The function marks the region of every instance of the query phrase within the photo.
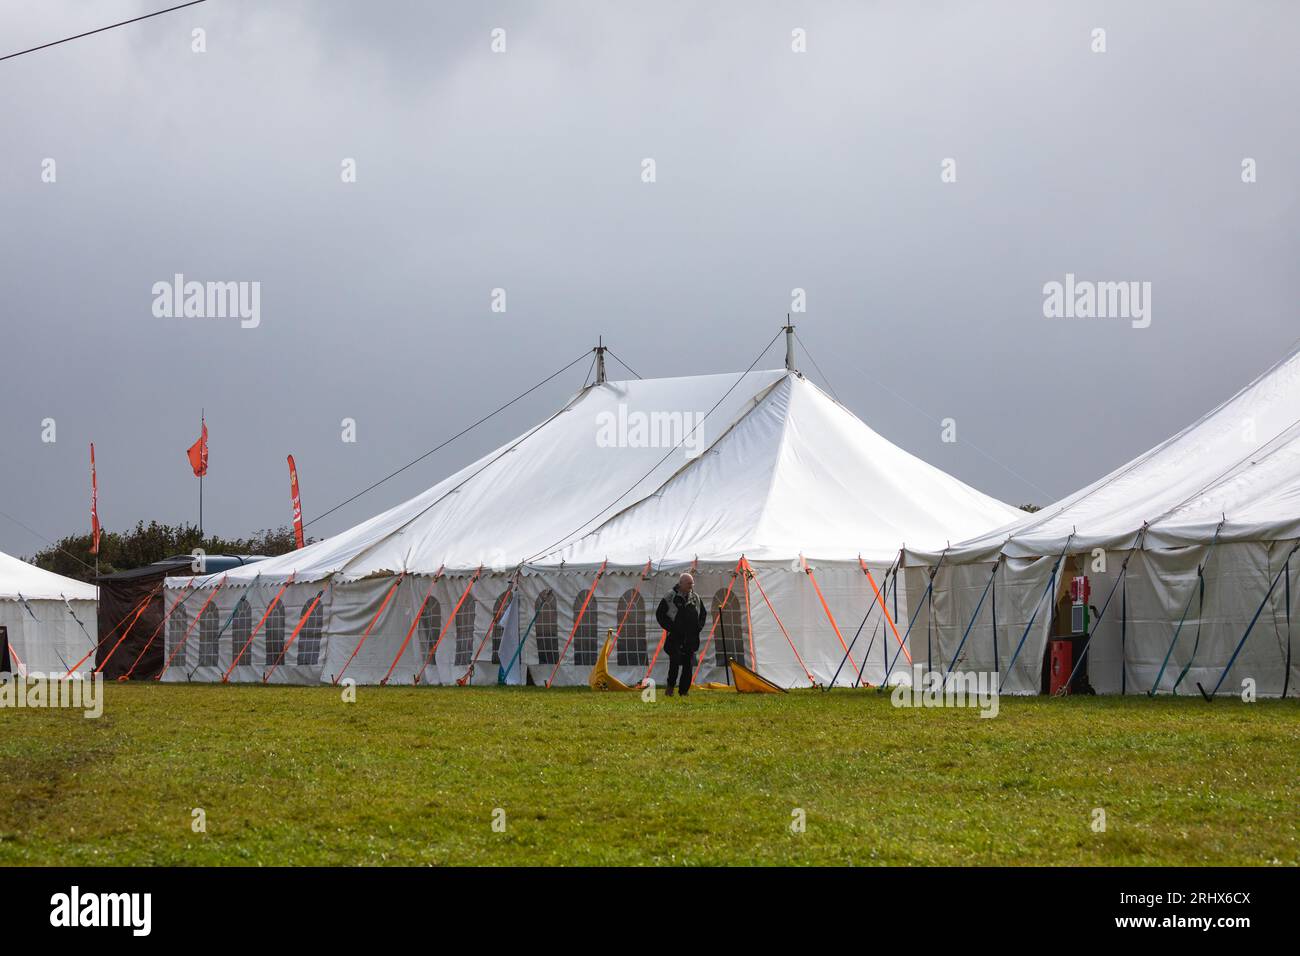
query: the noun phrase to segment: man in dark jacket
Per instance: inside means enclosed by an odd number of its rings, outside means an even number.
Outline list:
[[[659,603],[656,613],[656,618],[661,628],[668,631],[663,647],[670,657],[666,696],[673,696],[675,684],[679,687],[681,696],[687,696],[691,683],[694,655],[700,647],[700,636],[707,618],[707,610],[701,598],[693,590],[693,576],[684,572],[677,583]]]

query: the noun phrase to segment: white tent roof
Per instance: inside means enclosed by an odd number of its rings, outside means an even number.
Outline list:
[[[980,493],[888,442],[796,372],[774,371],[604,383],[584,389],[544,422],[412,499],[335,536],[295,552],[227,572],[231,584],[283,580],[292,572],[300,582],[336,574],[345,581],[393,572],[431,573],[439,569],[538,567],[609,562],[622,566],[734,559],[742,552],[752,559],[892,559],[902,545],[938,546],[1007,522],[1018,510]],[[706,414],[692,452],[675,445]],[[607,442],[611,426],[621,440]]]
[[[97,600],[97,590],[94,586],[41,569],[24,561],[0,552],[0,600],[27,600],[61,600],[63,596],[70,600]]]
[[[1143,547],[1169,548],[1210,541],[1221,523],[1220,540],[1276,540],[1300,537],[1300,353],[1294,352],[1226,401],[1177,434],[1090,485],[1026,518],[952,547],[948,559],[989,560],[998,552],[1025,557],[1062,551],[1070,535],[1070,552],[1132,547],[1145,522],[1148,526]],[[930,561],[934,554],[916,556]]]

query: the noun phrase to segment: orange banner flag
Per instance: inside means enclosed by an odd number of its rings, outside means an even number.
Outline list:
[[[187,455],[195,476],[202,477],[206,475],[208,464],[208,433],[205,421],[202,425],[201,438],[187,449]]]
[[[293,456],[289,454],[287,459],[289,468],[291,497],[293,513],[293,524],[295,536],[296,548],[300,549],[304,547],[304,532],[302,520],[302,512],[297,472]]]

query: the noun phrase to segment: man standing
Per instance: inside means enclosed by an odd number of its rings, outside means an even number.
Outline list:
[[[656,618],[661,628],[668,632],[663,646],[670,657],[666,695],[672,697],[675,685],[679,686],[681,697],[688,694],[692,676],[693,656],[700,646],[700,635],[706,622],[707,612],[703,602],[693,589],[694,581],[691,574],[683,573],[676,584],[657,606]]]

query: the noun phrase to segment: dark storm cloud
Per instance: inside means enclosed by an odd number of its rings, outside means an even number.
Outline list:
[[[1062,496],[1172,433],[1265,368],[1295,336],[1298,134],[1294,104],[1300,12],[1291,4],[430,4],[212,2],[0,64],[0,290],[3,294],[0,508],[49,537],[87,526],[86,442],[97,442],[103,518],[114,529],[143,518],[194,520],[197,490],[182,457],[205,407],[213,441],[205,508],[209,530],[235,535],[289,520],[284,454],[297,457],[308,518],[426,449],[590,347],[600,334],[644,376],[742,370],[785,317],[793,287],[808,290],[798,330],[843,402],[888,438],[987,492],[1016,503]],[[426,486],[545,415],[582,381],[585,363],[508,413],[311,530],[331,533]],[[1042,318],[1042,285],[1065,276],[1153,283],[1153,324]],[[180,272],[192,279],[261,282],[261,324],[154,317],[150,287]],[[0,53],[32,45],[166,4],[56,2],[0,8]],[[43,541],[0,517],[0,550],[30,555]],[[1258,160],[1259,182],[1241,183],[1242,157]],[[341,419],[357,420],[358,443],[340,442]],[[793,28],[808,30],[808,53],[790,52]],[[1107,29],[1107,53],[1089,51],[1092,28]],[[658,182],[639,182],[642,158],[656,159]],[[957,183],[939,182],[943,158],[957,159]],[[940,419],[956,418],[958,442],[942,443]],[[41,183],[43,158],[58,161],[58,183]],[[507,289],[508,313],[488,309],[495,287]],[[507,53],[490,52],[492,28],[506,29]],[[41,443],[42,419],[57,420],[58,442]],[[190,52],[193,28],[207,30],[207,53]],[[340,182],[343,159],[356,159],[358,182]]]

